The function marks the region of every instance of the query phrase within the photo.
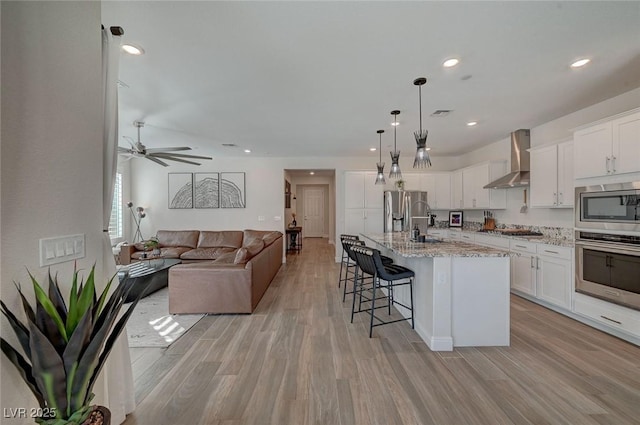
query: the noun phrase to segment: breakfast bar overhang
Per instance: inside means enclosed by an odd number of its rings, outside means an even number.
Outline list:
[[[395,263],[410,268],[415,272],[414,289],[415,330],[432,351],[452,351],[454,347],[481,346],[508,346],[510,342],[510,255],[508,251],[444,239],[429,239],[425,242],[414,242],[406,232],[361,235],[383,254],[392,258]],[[393,293],[397,300],[406,304],[410,297],[408,288],[404,292],[399,289]],[[406,317],[409,312],[398,306],[398,311]]]

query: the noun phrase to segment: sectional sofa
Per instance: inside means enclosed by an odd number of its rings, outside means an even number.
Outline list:
[[[179,258],[183,263],[170,268],[168,277],[169,295],[169,312],[173,314],[204,313],[210,314],[229,313],[249,313],[253,312],[282,264],[283,250],[283,234],[278,231],[264,231],[252,230],[236,231],[232,230],[224,231],[161,230],[156,233],[160,244],[161,255],[166,258]],[[121,263],[143,258],[144,246],[140,244],[125,247],[120,259]]]

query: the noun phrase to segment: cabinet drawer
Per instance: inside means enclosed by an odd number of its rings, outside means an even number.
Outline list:
[[[460,234],[460,239],[466,242],[472,243],[475,242],[475,234],[465,233],[464,232]]]
[[[449,235],[447,236],[451,239],[456,240],[461,240],[462,232],[458,230],[449,230]]]
[[[475,242],[478,244],[493,247],[505,249],[509,249],[509,239],[501,237],[492,236],[477,234],[475,237]]]
[[[582,294],[576,292],[575,297],[575,312],[583,315],[603,324],[626,332],[634,335],[640,337],[640,312]]]
[[[572,250],[571,248],[557,246],[553,245],[539,244],[537,247],[537,253],[540,255],[552,256],[552,257],[565,259],[570,261],[573,257]]]
[[[537,250],[537,244],[536,243],[523,240],[510,240],[509,246],[510,250],[521,252],[525,252],[535,254]]]

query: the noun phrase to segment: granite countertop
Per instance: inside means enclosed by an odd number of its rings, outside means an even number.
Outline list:
[[[573,248],[575,244],[573,239],[569,239],[565,238],[548,236],[547,235],[539,236],[531,236],[509,235],[501,233],[497,231],[485,231],[481,232],[475,231],[462,231],[463,233],[482,234],[491,236],[504,238],[518,240],[523,240],[532,242],[565,247]]]
[[[416,257],[506,257],[514,255],[509,253],[509,251],[477,245],[465,242],[439,238],[433,238],[443,241],[434,243],[423,243],[411,241],[409,234],[396,232],[392,233],[384,233],[361,235],[373,242],[389,249],[402,256],[407,258]]]

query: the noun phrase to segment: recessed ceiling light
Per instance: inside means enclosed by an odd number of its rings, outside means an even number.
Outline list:
[[[372,152],[376,151],[378,149],[374,147],[371,147],[369,150]]]
[[[585,59],[587,58],[578,60],[571,64],[571,67],[574,68],[578,68],[582,67],[586,65],[590,62],[590,59]]]
[[[249,149],[244,149],[244,152],[247,153],[251,153],[251,150]]]
[[[459,59],[453,58],[452,58],[443,62],[443,67],[448,68],[453,67],[459,64]]]
[[[397,126],[401,123],[397,122],[392,122],[391,125],[393,126]]]
[[[144,49],[141,47],[131,44],[123,44],[122,46],[122,50],[123,50],[127,53],[133,55],[140,55],[144,54]]]
[[[472,126],[478,125],[477,124],[477,122],[475,121],[470,121],[469,123],[468,121],[466,125],[471,127]]]
[[[312,175],[316,174],[312,171],[308,174]]]

